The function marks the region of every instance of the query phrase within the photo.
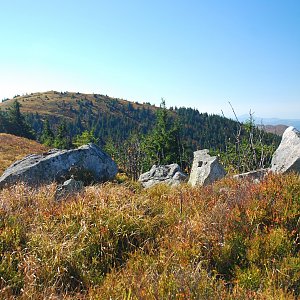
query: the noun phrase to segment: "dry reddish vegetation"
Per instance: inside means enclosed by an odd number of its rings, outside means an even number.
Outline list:
[[[300,294],[300,234],[299,230],[300,208],[300,177],[292,174],[287,176],[269,176],[263,183],[255,184],[227,179],[205,188],[192,188],[184,185],[176,188],[157,186],[145,191],[134,185],[106,184],[87,188],[79,194],[58,202],[54,200],[55,185],[35,190],[21,185],[0,191],[0,251],[1,255],[0,270],[0,298],[43,299],[296,299]]]
[[[36,153],[42,153],[49,150],[49,148],[34,141],[24,138],[8,134],[0,133],[0,177],[5,169],[15,161],[20,159],[29,154]]]

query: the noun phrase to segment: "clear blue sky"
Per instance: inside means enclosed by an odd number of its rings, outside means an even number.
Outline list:
[[[0,99],[20,94],[50,90],[98,93],[140,102],[148,101],[159,105],[161,96],[165,98],[168,106],[177,106],[196,107],[202,112],[230,114],[230,106],[226,103],[230,100],[238,115],[246,113],[251,109],[257,116],[295,118],[300,118],[300,0],[235,0],[204,0],[185,1],[167,0],[153,1],[133,0],[50,0],[0,0],[0,35],[1,39],[0,56]]]

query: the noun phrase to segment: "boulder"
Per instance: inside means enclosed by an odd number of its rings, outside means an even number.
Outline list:
[[[199,150],[194,152],[194,158],[191,171],[190,177],[188,183],[193,186],[199,185],[204,186],[213,183],[213,182],[222,178],[227,174],[223,167],[218,161],[218,157],[209,155],[209,150],[205,149],[203,150]]]
[[[78,192],[83,189],[84,184],[83,183],[82,181],[78,181],[72,178],[70,178],[61,185],[58,186],[56,192],[55,196],[56,200],[58,200],[63,197],[71,195]]]
[[[185,181],[187,177],[180,169],[179,165],[177,164],[172,164],[168,165],[153,165],[151,169],[148,172],[141,174],[138,181],[144,186],[142,187],[148,188],[155,185],[159,183],[165,183],[172,186],[177,185],[183,181]]]
[[[247,179],[251,180],[256,183],[258,183],[262,180],[263,180],[266,175],[269,171],[269,169],[259,169],[257,170],[256,170],[244,173],[233,175],[233,178],[236,179]]]
[[[82,179],[91,182],[103,182],[114,178],[117,172],[117,166],[110,156],[104,152],[97,146],[91,143],[72,150],[60,150],[54,149],[41,155],[33,154],[28,156],[21,160],[17,161],[8,168],[0,178],[0,188],[5,186],[12,185],[18,182],[24,182],[30,185],[48,184],[54,181],[58,182],[62,182],[68,179],[72,176],[76,179]]]
[[[281,142],[279,146],[273,155],[271,163],[271,171],[278,173],[284,173],[288,172],[293,171],[300,173],[300,132],[292,126],[287,128],[283,134]]]

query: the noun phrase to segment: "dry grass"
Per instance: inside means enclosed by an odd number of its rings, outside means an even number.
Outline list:
[[[27,155],[34,153],[42,153],[48,151],[49,148],[45,146],[40,144],[35,141],[20,137],[8,134],[0,133],[0,177],[5,169],[9,166],[15,161],[20,159]]]
[[[113,98],[103,95],[86,94],[70,92],[66,92],[62,93],[54,91],[47,91],[49,92],[37,93],[33,93],[29,95],[19,96],[4,102],[0,103],[0,110],[5,110],[10,107],[14,100],[18,100],[21,105],[21,111],[24,113],[38,113],[43,116],[49,116],[57,118],[63,117],[70,120],[74,120],[78,114],[79,107],[79,101],[85,106],[93,103],[90,107],[96,116],[100,112],[104,114],[109,113],[113,115],[122,115],[121,109],[130,103],[134,109],[145,107],[153,111],[154,112],[157,108],[151,105],[140,104],[117,98]],[[112,102],[115,102],[114,106],[112,108]]]
[[[157,186],[147,191],[110,183],[86,188],[81,193],[58,202],[54,200],[55,184],[37,190],[21,185],[2,190],[0,194],[0,251],[1,255],[0,272],[0,298],[41,299],[294,299],[300,295],[299,217],[300,203],[300,180],[298,175],[283,176],[269,176],[261,185],[227,179],[205,188],[193,188],[182,186],[174,189],[164,186]]]

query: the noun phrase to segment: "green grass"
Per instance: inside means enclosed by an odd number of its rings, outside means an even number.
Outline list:
[[[39,299],[296,299],[300,293],[299,221],[300,217],[300,180],[298,174],[286,176],[269,176],[263,183],[255,184],[227,179],[205,188],[192,188],[184,185],[173,189],[162,185],[146,190],[142,190],[133,185],[107,184],[90,187],[78,194],[58,202],[54,200],[55,184],[37,190],[21,185],[0,191],[0,298]]]

